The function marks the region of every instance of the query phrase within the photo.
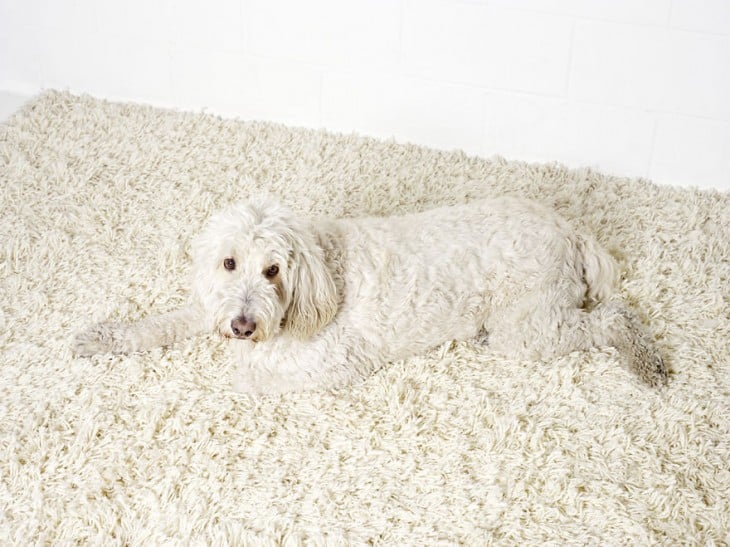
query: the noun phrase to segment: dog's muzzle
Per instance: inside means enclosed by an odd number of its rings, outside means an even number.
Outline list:
[[[250,339],[256,330],[256,323],[254,320],[242,315],[240,315],[232,320],[230,325],[233,336],[239,339]]]

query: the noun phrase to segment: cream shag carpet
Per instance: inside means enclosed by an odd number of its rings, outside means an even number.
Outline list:
[[[531,165],[263,123],[248,123],[46,92],[0,127],[0,544],[247,544],[544,544],[724,543],[730,537],[730,194],[671,188],[552,165]],[[334,392],[298,394],[256,400],[232,395],[226,382],[230,364],[222,341],[213,335],[142,354],[75,359],[69,353],[72,335],[90,322],[110,317],[130,320],[179,305],[185,298],[191,236],[214,209],[262,190],[278,195],[296,211],[330,215],[391,214],[506,193],[532,197],[551,205],[617,254],[625,271],[622,291],[646,318],[672,371],[669,387],[660,393],[637,383],[607,347],[569,355],[547,365],[501,360],[476,343],[446,344],[411,360],[388,364],[364,383]]]

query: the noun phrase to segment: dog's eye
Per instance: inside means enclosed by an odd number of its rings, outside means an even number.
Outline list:
[[[279,268],[278,265],[271,265],[265,272],[265,276],[268,278],[272,278],[276,276],[279,272]]]
[[[225,258],[223,262],[223,265],[226,270],[231,271],[235,270],[236,264],[234,259],[232,258]]]

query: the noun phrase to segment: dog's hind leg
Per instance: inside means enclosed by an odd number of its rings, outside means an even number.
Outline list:
[[[613,301],[599,304],[590,312],[583,312],[573,330],[583,331],[591,338],[595,345],[606,345],[616,347],[627,361],[630,369],[635,373],[645,382],[652,386],[666,385],[668,378],[668,370],[653,341],[635,313],[623,302]],[[566,344],[570,344],[571,328],[565,329]],[[584,336],[581,332],[578,336]]]
[[[489,337],[489,346],[501,353],[520,358],[543,360],[554,358],[578,350],[585,350],[599,346],[611,346],[617,348],[626,361],[630,369],[649,385],[658,386],[666,383],[668,374],[665,364],[636,315],[622,302],[599,303],[590,311],[575,307],[550,307],[544,302],[530,306],[515,307],[502,314],[499,322],[490,322]]]
[[[75,354],[81,356],[88,356],[101,353],[129,353],[172,344],[175,341],[190,337],[203,331],[204,323],[202,311],[198,306],[190,305],[171,312],[144,318],[137,322],[133,323],[102,322],[93,326],[76,336],[72,348]]]

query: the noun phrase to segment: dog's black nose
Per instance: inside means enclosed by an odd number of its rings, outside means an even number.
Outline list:
[[[246,339],[252,336],[256,329],[256,322],[243,315],[234,318],[231,322],[231,329],[234,336],[240,339]]]

